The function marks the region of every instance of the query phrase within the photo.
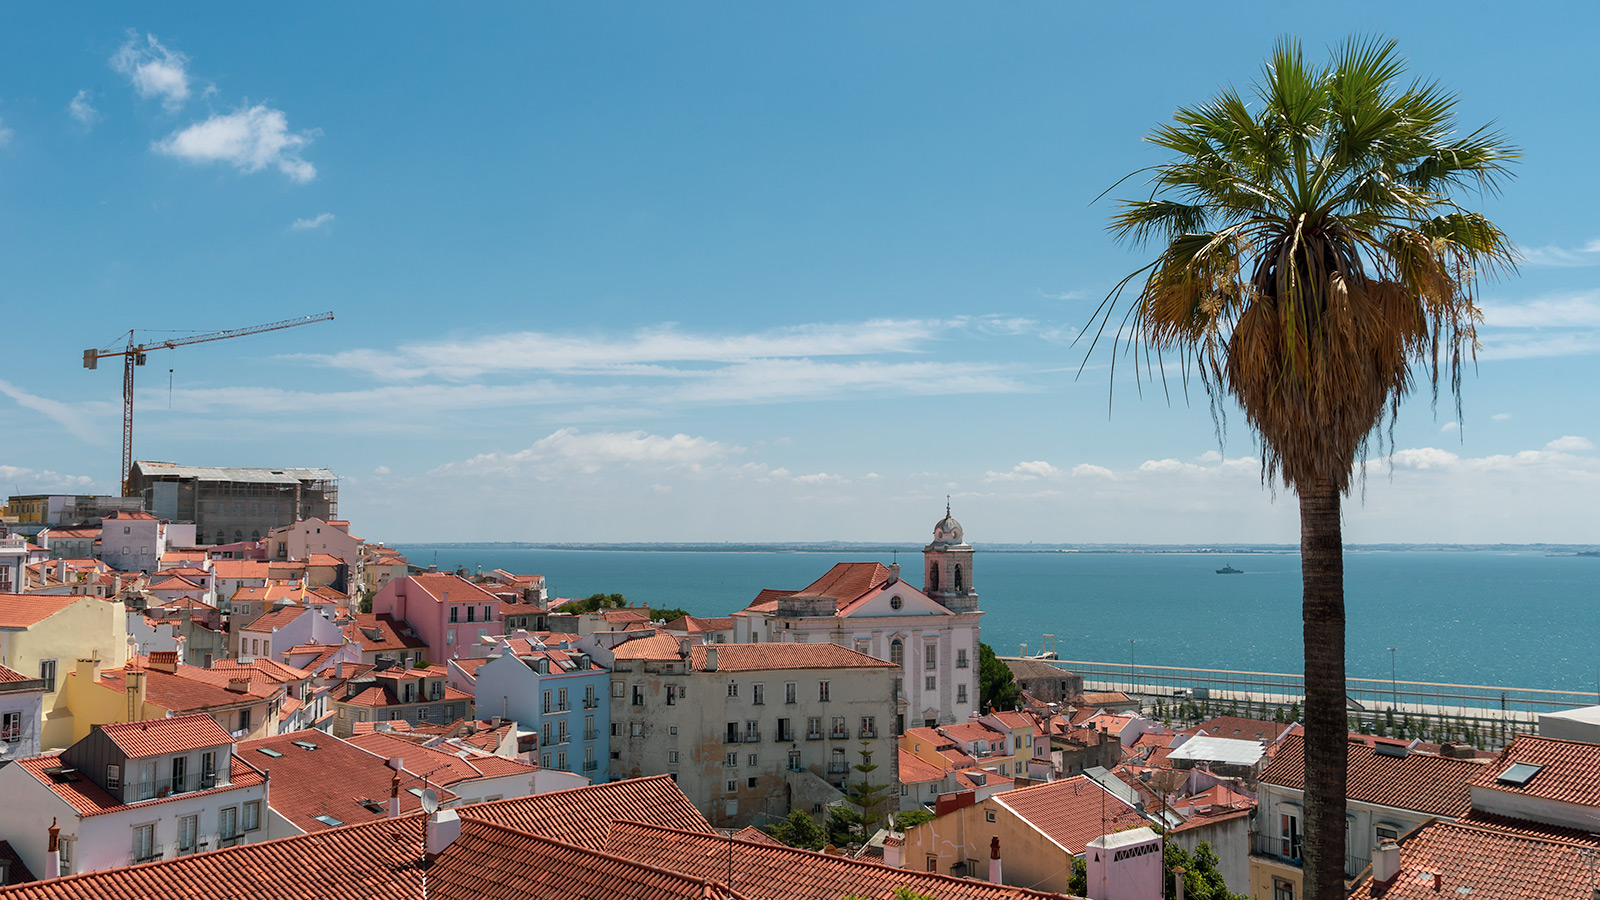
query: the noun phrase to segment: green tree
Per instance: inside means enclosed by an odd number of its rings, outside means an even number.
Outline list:
[[[651,610],[651,618],[656,621],[669,622],[690,615],[686,610],[675,608],[667,608],[665,609],[655,609]]]
[[[934,814],[926,810],[917,809],[894,814],[893,821],[895,830],[904,831],[935,818]]]
[[[769,835],[789,846],[812,850],[821,850],[827,842],[827,836],[823,829],[803,810],[793,810],[786,818],[765,828]]]
[[[882,783],[875,784],[870,781],[871,774],[880,767],[872,761],[871,742],[863,741],[859,751],[862,761],[851,768],[861,775],[861,780],[850,784],[846,792],[847,800],[858,809],[862,825],[862,837],[863,841],[876,831],[884,816],[884,808],[888,799],[889,785]]]
[[[1072,866],[1072,872],[1069,878],[1067,894],[1074,897],[1087,897],[1087,862],[1083,856],[1073,857]]]
[[[1285,38],[1266,61],[1252,101],[1230,87],[1203,105],[1183,108],[1148,137],[1173,158],[1147,170],[1152,189],[1140,198],[1121,201],[1109,228],[1125,242],[1159,247],[1158,257],[1123,280],[1096,312],[1100,336],[1115,312],[1122,316],[1115,344],[1127,338],[1136,368],[1174,363],[1206,388],[1221,435],[1224,404],[1237,401],[1260,447],[1263,480],[1281,484],[1298,497],[1301,521],[1302,609],[1306,691],[1305,896],[1308,900],[1343,898],[1345,763],[1345,622],[1340,505],[1370,447],[1384,450],[1387,431],[1420,372],[1436,396],[1442,379],[1459,407],[1460,375],[1474,348],[1479,277],[1514,268],[1515,246],[1492,222],[1462,205],[1464,189],[1495,190],[1519,152],[1500,133],[1484,128],[1460,133],[1455,120],[1456,97],[1433,81],[1403,81],[1406,67],[1392,40],[1351,38],[1323,65],[1308,63],[1297,41]],[[1123,310],[1123,288],[1143,276],[1136,298]]]
[[[1163,862],[1166,873],[1164,895],[1169,900],[1176,898],[1177,869],[1183,869],[1184,896],[1193,900],[1248,900],[1246,896],[1230,893],[1218,868],[1219,860],[1206,842],[1200,842],[1191,854],[1176,844],[1169,842],[1165,845]]]
[[[359,595],[357,605],[357,612],[361,614],[370,614],[372,610],[372,606],[374,595],[374,591],[369,588],[362,590]]]
[[[565,608],[576,613],[592,612],[607,608],[621,608],[627,606],[627,601],[621,593],[595,593]]]
[[[979,707],[985,710],[991,706],[999,710],[1012,710],[1020,703],[1021,690],[1008,666],[997,657],[989,645],[979,642]]]
[[[862,825],[862,816],[853,809],[842,805],[829,807],[825,825],[827,842],[839,847],[845,846],[853,842]]]

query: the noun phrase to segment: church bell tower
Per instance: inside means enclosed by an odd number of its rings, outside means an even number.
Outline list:
[[[947,502],[946,516],[935,525],[933,541],[924,547],[924,593],[950,610],[957,612],[975,611],[978,607],[978,596],[974,588],[973,575],[973,547],[965,542],[962,526],[952,516]]]

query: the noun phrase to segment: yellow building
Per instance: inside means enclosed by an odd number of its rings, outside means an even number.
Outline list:
[[[93,659],[80,659],[65,680],[65,699],[73,715],[75,739],[88,735],[92,726],[200,713],[208,714],[238,741],[277,735],[286,691],[285,685],[252,678],[250,674],[177,665],[175,651],[158,651],[135,665],[103,670]]]
[[[27,676],[41,678],[46,684],[39,744],[44,751],[68,747],[77,733],[64,692],[65,677],[79,658],[94,658],[110,665],[122,665],[127,659],[127,629],[125,608],[121,603],[84,595],[0,594],[0,664]]]

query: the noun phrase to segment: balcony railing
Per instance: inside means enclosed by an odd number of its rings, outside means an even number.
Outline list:
[[[582,704],[583,709],[594,709],[599,706],[599,702],[598,698],[585,698]]]
[[[588,729],[583,732],[583,741],[593,741],[598,739],[599,733],[598,729]]]
[[[597,760],[584,760],[582,768],[584,772],[593,772],[597,770],[599,765]]]
[[[806,738],[808,740],[819,740],[823,739],[823,735],[821,731],[808,731]]]
[[[848,767],[847,763],[839,762],[831,762],[829,765],[829,774],[840,774],[848,772]]]
[[[863,739],[869,739],[876,738],[878,735],[876,729],[864,729],[860,731],[858,736]]]
[[[776,741],[781,742],[791,742],[795,741],[793,729],[780,729],[777,733]]]
[[[758,731],[746,731],[743,736],[743,741],[746,743],[757,743],[761,741],[761,733]]]
[[[1281,836],[1257,833],[1254,837],[1254,855],[1274,860],[1283,864],[1299,867],[1302,865],[1300,853],[1303,853],[1303,845],[1298,839],[1286,847],[1286,843]]]
[[[126,783],[122,789],[126,802],[134,802],[201,790],[209,790],[219,785],[219,779],[215,773],[198,773],[181,779],[163,779]]]
[[[847,729],[835,729],[830,731],[829,735],[829,739],[834,740],[849,740],[849,733]]]

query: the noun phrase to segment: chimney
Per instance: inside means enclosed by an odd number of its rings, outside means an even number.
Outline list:
[[[1399,873],[1400,867],[1400,855],[1399,846],[1393,839],[1385,839],[1380,842],[1372,860],[1372,878],[1375,883],[1385,885],[1392,883]]]
[[[397,818],[400,814],[400,806],[399,793],[401,780],[397,770],[392,774],[391,785],[391,791],[388,814],[389,818]]]
[[[60,829],[54,816],[51,825],[48,830],[48,850],[45,865],[45,879],[52,879],[60,876],[59,844]]]
[[[127,669],[124,676],[125,693],[128,699],[130,709],[142,716],[146,697],[145,682],[145,674],[143,670]],[[130,721],[135,718],[130,717]]]
[[[1001,862],[999,840],[998,836],[992,836],[991,841],[988,880],[992,883],[998,884],[1002,883],[1001,878],[1002,866]]]
[[[901,566],[897,563],[892,563],[887,567],[889,571],[889,577],[885,585],[886,587],[894,584],[899,581],[901,574]]]
[[[249,693],[250,678],[245,677],[243,678],[229,678],[226,689],[230,692],[237,693]]]
[[[1436,872],[1433,875],[1433,891],[1436,893],[1440,892],[1442,888],[1442,873]]]
[[[705,671],[717,671],[718,667],[718,648],[711,646],[707,646],[706,653]]]
[[[1175,892],[1175,900],[1185,900],[1185,886],[1184,875],[1186,871],[1185,867],[1178,866],[1173,868],[1172,873],[1174,878]]]
[[[426,859],[430,862],[446,849],[461,835],[461,823],[457,813],[450,809],[440,809],[429,817],[426,823],[426,832],[425,843]]]
[[[177,653],[173,651],[152,651],[149,656],[148,669],[174,675],[177,664]]]

